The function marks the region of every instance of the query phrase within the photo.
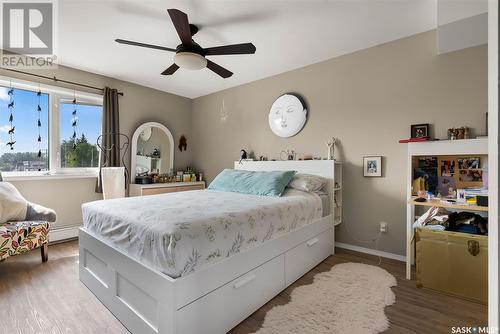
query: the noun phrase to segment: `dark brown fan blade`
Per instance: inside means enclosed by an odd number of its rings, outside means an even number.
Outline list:
[[[217,64],[207,59],[207,68],[208,68],[214,72],[219,75],[223,78],[227,78],[232,76],[233,74],[233,73]]]
[[[176,52],[176,49],[160,46],[148,44],[127,40],[119,39],[115,39],[115,41],[121,44],[125,44],[135,46],[160,50],[174,52]]]
[[[224,46],[212,47],[204,49],[204,53],[209,56],[212,55],[219,55],[250,54],[254,54],[256,51],[256,47],[251,43],[244,43],[240,44],[228,45]]]
[[[160,74],[164,75],[171,75],[176,72],[179,68],[179,66],[174,63],[174,65],[173,63],[172,65]]]
[[[175,28],[176,28],[178,34],[183,45],[192,45],[192,36],[187,14],[177,9],[168,9],[168,12]]]

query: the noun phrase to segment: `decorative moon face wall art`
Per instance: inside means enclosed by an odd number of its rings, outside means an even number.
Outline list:
[[[281,137],[290,137],[299,133],[304,126],[307,118],[307,111],[303,103],[297,96],[290,94],[284,94],[274,101],[271,107],[268,118],[271,130],[277,135]]]

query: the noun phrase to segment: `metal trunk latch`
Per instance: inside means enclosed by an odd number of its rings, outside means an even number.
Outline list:
[[[480,249],[479,242],[475,240],[468,240],[467,245],[468,250],[471,255],[474,256],[475,256],[479,253]]]

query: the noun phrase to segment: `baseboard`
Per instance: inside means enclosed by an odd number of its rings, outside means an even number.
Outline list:
[[[368,254],[382,257],[397,260],[399,261],[406,262],[406,257],[401,255],[391,253],[372,249],[358,246],[354,245],[337,242],[335,242],[335,246],[341,248],[355,251]]]
[[[49,235],[49,242],[55,242],[64,240],[68,239],[72,239],[78,237],[78,230],[80,226],[69,226],[71,227],[67,227],[56,229],[54,229],[50,230]]]

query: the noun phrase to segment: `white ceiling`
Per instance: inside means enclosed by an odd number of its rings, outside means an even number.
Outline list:
[[[223,0],[159,1],[102,1],[64,0],[59,2],[59,34],[58,55],[60,64],[132,82],[187,97],[193,98],[260,79],[341,55],[436,28],[437,21],[436,0],[304,0],[300,1],[274,0]],[[257,49],[255,55],[210,56],[210,59],[235,73],[231,78],[223,79],[207,69],[196,71],[178,70],[172,77],[159,74],[173,63],[173,53],[117,44],[113,39],[120,38],[176,48],[180,41],[166,11],[169,8],[177,8],[187,13],[191,23],[199,25],[201,29],[194,38],[201,46],[206,47],[247,42],[253,42]]]

